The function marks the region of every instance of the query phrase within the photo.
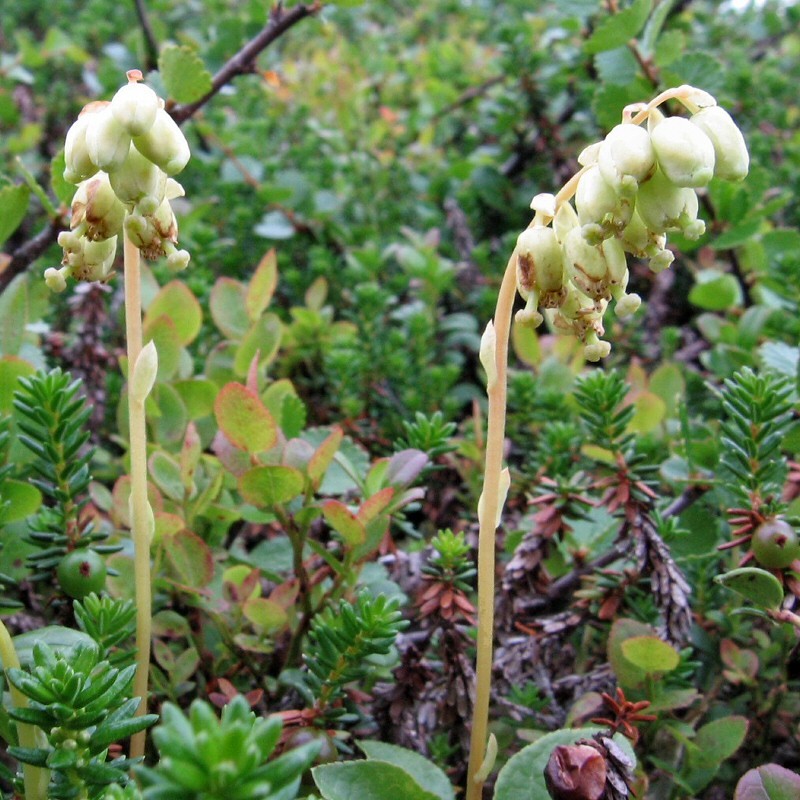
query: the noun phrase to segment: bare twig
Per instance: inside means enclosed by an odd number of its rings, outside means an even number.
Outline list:
[[[190,118],[236,76],[251,71],[255,58],[267,47],[301,20],[318,12],[323,5],[319,0],[312,3],[296,5],[286,12],[280,4],[276,5],[271,13],[269,22],[261,32],[241,48],[219,71],[212,80],[212,90],[194,103],[175,106],[169,111],[179,126]],[[16,275],[21,273],[37,258],[56,242],[58,235],[65,225],[65,220],[60,218],[52,221],[31,239],[19,246],[12,254],[7,266],[0,274],[0,292],[4,289]],[[134,0],[147,38],[146,19],[140,12],[140,4],[144,0]]]
[[[150,70],[157,68],[159,47],[149,20],[146,8],[143,0],[134,0],[135,8],[143,34],[145,46],[145,69]]]
[[[205,95],[195,102],[176,106],[171,109],[172,118],[180,125],[192,116],[236,76],[251,72],[256,58],[263,50],[301,20],[318,12],[321,7],[321,2],[316,2],[294,6],[288,11],[284,11],[281,5],[276,6],[271,13],[269,22],[266,27],[229,60],[223,66],[212,79],[212,87]]]

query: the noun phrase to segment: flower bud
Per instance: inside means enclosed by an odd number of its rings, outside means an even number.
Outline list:
[[[524,299],[534,294],[539,303],[546,308],[559,305],[564,295],[565,259],[564,252],[552,227],[536,226],[525,229],[517,239],[517,288]]]
[[[94,116],[99,110],[108,104],[94,102],[86,105],[68,131],[65,140],[65,163],[64,178],[67,182],[75,184],[92,176],[98,171],[98,167],[92,160],[89,154],[87,143],[87,132]]]
[[[90,118],[90,123],[86,133],[86,141],[89,157],[101,169],[109,173],[119,168],[124,162],[127,157],[131,141],[130,135],[115,118],[108,105]]]
[[[641,259],[649,259],[648,265],[651,271],[658,273],[662,271],[670,265],[674,259],[674,254],[666,248],[666,235],[662,233],[657,233],[649,229],[644,223],[638,213],[634,211],[631,220],[620,236],[620,241],[624,250]]]
[[[154,123],[159,106],[158,95],[146,85],[132,81],[117,91],[111,102],[110,108],[117,122],[132,136],[140,136],[148,132]]]
[[[117,237],[115,236],[101,241],[91,241],[82,236],[79,240],[79,249],[72,247],[65,249],[63,264],[68,267],[68,273],[77,280],[88,281],[107,281],[113,274],[112,268],[116,253]]]
[[[708,137],[712,143],[716,159],[714,175],[724,180],[737,181],[743,180],[749,169],[749,155],[743,135],[727,111],[719,106],[713,106],[701,110],[690,118],[690,122],[699,127]]]
[[[620,196],[604,178],[598,166],[594,165],[587,169],[578,182],[575,197],[575,204],[580,222],[583,227],[583,235],[590,243],[595,244],[602,240],[620,233],[629,222],[633,212],[633,203],[630,198]]]
[[[46,286],[52,291],[56,293],[63,292],[66,288],[66,281],[62,270],[51,267],[45,270],[44,275]]]
[[[141,155],[137,149],[131,145],[127,157],[122,165],[110,175],[110,184],[120,201],[127,204],[141,203],[146,197],[154,208],[164,200],[167,175],[148,159]]]
[[[675,186],[659,169],[648,182],[642,185],[636,201],[636,210],[644,224],[653,232],[660,233],[670,230],[680,230],[689,239],[697,239],[705,230],[705,222],[697,219],[698,207],[697,195],[692,188]]]
[[[72,201],[72,216],[70,226],[74,231],[78,226],[88,239],[94,241],[111,238],[120,232],[126,211],[111,187],[107,173],[100,171],[93,177],[80,183]]]
[[[170,175],[178,174],[186,165],[190,157],[190,152],[188,142],[177,124],[165,110],[159,108],[152,126],[144,135],[134,137],[134,145],[140,153]]]
[[[553,220],[553,228],[556,234],[557,240],[563,244],[571,230],[578,227],[580,224],[578,216],[571,203],[565,202],[559,208]]]
[[[589,244],[584,238],[580,229],[576,228],[569,233],[565,242],[569,277],[579,289],[591,298],[598,300],[609,298],[610,286],[619,284],[627,268],[625,253],[618,239],[606,239],[599,245]]]
[[[713,178],[715,161],[715,151],[711,140],[700,127],[681,117],[670,117],[653,122],[651,133],[651,140],[659,166],[664,175],[674,184],[681,187],[697,187],[704,186]],[[651,116],[651,121],[657,118]]]
[[[629,197],[633,195],[641,183],[649,179],[655,169],[655,154],[647,130],[637,125],[623,123],[612,129],[603,142],[598,152],[597,163],[606,181],[620,193]]]

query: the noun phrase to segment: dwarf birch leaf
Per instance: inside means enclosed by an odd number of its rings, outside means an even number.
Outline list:
[[[159,57],[159,70],[163,83],[171,98],[180,103],[192,103],[201,98],[212,89],[212,77],[195,51],[191,47],[172,45],[168,45],[163,48]]]
[[[230,442],[235,446],[250,453],[254,453],[270,449],[277,443],[277,426],[273,417],[261,401],[259,397],[239,383],[228,383],[220,392],[215,402],[214,409],[218,425]]]
[[[639,33],[644,25],[649,15],[653,0],[635,0],[629,7],[617,13],[605,17],[597,26],[594,32],[586,42],[584,48],[586,52],[592,54],[614,49],[625,44]]]

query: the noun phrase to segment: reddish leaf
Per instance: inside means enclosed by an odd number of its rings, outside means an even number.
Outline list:
[[[366,540],[366,532],[364,524],[350,512],[346,505],[336,500],[327,500],[322,507],[324,517],[328,523],[343,539],[350,546],[358,546]]]
[[[366,525],[376,518],[389,504],[394,496],[395,490],[391,487],[386,487],[370,497],[362,504],[357,515],[358,519],[365,525]]]
[[[336,427],[320,445],[315,452],[308,463],[307,472],[315,489],[319,486],[324,475],[332,462],[335,455],[338,450],[343,438],[343,432],[340,428]]]
[[[233,445],[250,453],[255,453],[269,449],[277,443],[277,426],[275,420],[257,395],[239,383],[227,383],[220,392],[215,402],[215,414],[219,427]]]

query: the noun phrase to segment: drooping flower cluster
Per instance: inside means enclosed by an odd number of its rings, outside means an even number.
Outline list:
[[[626,292],[629,276],[626,253],[647,260],[651,270],[658,273],[669,266],[675,256],[666,248],[666,233],[677,230],[690,239],[698,239],[706,229],[698,215],[697,189],[707,185],[714,176],[727,180],[742,180],[748,172],[749,158],[743,136],[727,112],[707,93],[688,85],[666,91],[649,103],[626,107],[622,121],[603,140],[586,148],[578,158],[582,168],[557,195],[539,194],[531,201],[535,214],[531,225],[517,238],[517,287],[527,306],[516,314],[517,323],[536,327],[543,322],[542,308],[555,330],[572,334],[585,344],[585,357],[594,362],[609,354],[611,345],[602,339],[604,313],[613,298],[617,316],[628,316],[639,308],[641,297]],[[691,114],[689,118],[677,116],[665,117],[658,106],[672,97],[681,101]]]
[[[110,102],[93,102],[86,105],[66,135],[64,179],[78,186],[72,201],[71,230],[60,233],[58,241],[64,251],[61,269],[50,268],[45,271],[46,284],[54,291],[63,291],[68,277],[85,281],[108,281],[112,275],[118,237],[123,231],[147,260],[166,256],[168,264],[175,272],[185,268],[190,258],[188,251],[177,249],[177,223],[169,201],[184,194],[182,186],[171,177],[183,170],[190,157],[189,145],[179,127],[164,109],[164,103],[153,90],[141,83],[142,72],[134,69],[126,74],[129,82],[118,91]]]

